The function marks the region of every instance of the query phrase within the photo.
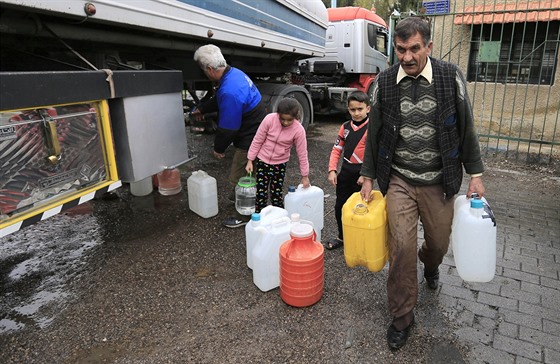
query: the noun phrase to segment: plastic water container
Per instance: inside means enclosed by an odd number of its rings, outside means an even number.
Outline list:
[[[182,189],[180,171],[177,167],[172,169],[166,169],[162,171],[157,174],[158,184],[158,190],[160,194],[165,195],[174,195],[179,193]]]
[[[246,244],[247,266],[251,269],[253,269],[253,257],[252,253],[254,248],[261,236],[261,232],[256,229],[259,227],[268,229],[273,221],[282,217],[288,217],[288,211],[279,207],[269,205],[262,209],[260,213],[253,213],[251,216],[251,220],[246,224],[245,229]]]
[[[384,268],[388,258],[387,235],[388,230],[385,198],[380,191],[375,190],[371,193],[370,201],[366,204],[361,197],[360,192],[356,192],[351,195],[343,206],[342,211],[342,218],[344,242],[344,252],[346,264],[350,267],[363,266],[373,272],[378,272]]]
[[[216,179],[214,177],[210,176],[203,170],[193,171],[191,176],[187,180],[188,199],[189,209],[204,218],[212,217],[218,214],[218,208],[217,185]]]
[[[454,216],[452,226],[451,240],[455,264],[459,275],[464,281],[473,282],[488,282],[492,280],[495,274],[496,264],[496,238],[497,232],[495,216],[485,198],[475,198],[467,199],[465,194],[456,198],[454,205]]]
[[[261,237],[255,246],[252,253],[253,269],[253,282],[261,291],[265,292],[278,287],[280,283],[279,262],[279,250],[281,245],[290,238],[291,223],[291,219],[287,217],[282,217],[272,222],[269,229],[259,228],[262,233]]]
[[[324,193],[322,189],[316,186],[311,186],[305,189],[301,183],[297,188],[294,186],[289,186],[288,193],[285,197],[284,202],[284,206],[290,215],[293,213],[299,213],[302,220],[308,220],[312,222],[316,233],[316,240],[321,242],[321,231],[324,225]]]
[[[319,301],[322,296],[324,288],[324,249],[322,245],[314,239],[314,231],[312,223],[302,221],[293,225],[290,234],[290,240],[286,241],[280,248],[280,295],[283,301],[287,304],[296,307],[303,307],[312,305]]]
[[[152,179],[152,177],[148,177],[146,178],[136,182],[130,182],[130,193],[135,196],[146,196],[150,194],[153,190]]]
[[[246,176],[240,178],[237,185],[235,189],[235,206],[238,213],[242,215],[250,215],[255,212],[256,192],[256,179],[251,176]]]

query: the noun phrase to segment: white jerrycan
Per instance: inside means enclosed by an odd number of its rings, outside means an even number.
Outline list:
[[[454,260],[459,275],[464,281],[471,282],[488,282],[492,280],[495,274],[496,264],[496,239],[497,233],[495,217],[485,198],[480,198],[472,197],[468,200],[464,194],[456,198],[454,206],[454,214],[451,237]]]
[[[305,189],[301,183],[297,188],[294,186],[289,186],[288,193],[285,197],[284,202],[284,206],[290,215],[294,213],[298,213],[302,220],[307,220],[312,222],[316,233],[316,241],[321,241],[321,231],[324,226],[324,193],[322,189],[316,186],[311,186]]]
[[[250,220],[245,227],[246,246],[247,266],[251,269],[253,269],[253,261],[252,252],[257,242],[260,238],[260,232],[255,229],[258,227],[262,227],[268,229],[273,221],[279,218],[288,216],[287,210],[279,207],[269,205],[262,209],[260,213],[253,213]]]
[[[191,176],[187,179],[188,199],[189,208],[194,212],[203,218],[207,218],[215,216],[218,214],[218,208],[217,185],[216,179],[203,170],[193,171]]]
[[[272,222],[269,229],[257,228],[262,232],[261,237],[253,249],[253,282],[261,291],[266,292],[279,286],[280,282],[279,255],[280,246],[286,241],[290,239],[290,233],[292,222],[289,217],[283,217]]]

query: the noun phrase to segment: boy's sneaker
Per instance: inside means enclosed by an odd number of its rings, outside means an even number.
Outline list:
[[[249,222],[247,221],[241,220],[234,217],[232,217],[227,219],[223,222],[223,224],[224,226],[230,228],[235,228],[244,226]]]

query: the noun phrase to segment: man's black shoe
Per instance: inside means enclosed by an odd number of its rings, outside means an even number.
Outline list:
[[[437,269],[433,272],[425,272],[424,275],[427,285],[430,289],[434,290],[438,288],[439,280],[439,270]]]
[[[398,330],[391,324],[388,329],[387,334],[387,339],[388,345],[390,349],[395,350],[399,349],[404,346],[408,338],[409,334],[411,328],[414,323],[414,319],[406,328],[400,331]]]

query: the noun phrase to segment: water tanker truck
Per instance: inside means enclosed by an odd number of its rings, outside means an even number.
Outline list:
[[[87,1],[0,0],[0,233],[1,237],[121,186],[122,182],[137,183],[165,169],[175,168],[189,160],[184,116],[185,104],[196,104],[200,95],[211,93],[213,87],[193,60],[193,54],[199,46],[210,43],[219,46],[229,64],[245,71],[257,84],[271,112],[281,97],[294,97],[302,105],[302,122],[306,126],[313,121],[312,89],[290,83],[286,75],[296,73],[299,59],[325,56],[325,35],[327,27],[327,11],[321,0],[109,0]]]

